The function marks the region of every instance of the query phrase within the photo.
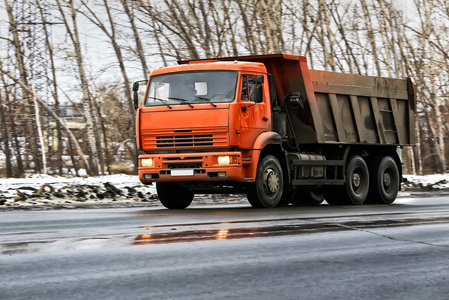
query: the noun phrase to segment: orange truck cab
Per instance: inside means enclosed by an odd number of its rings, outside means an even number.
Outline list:
[[[147,83],[144,99],[137,109],[136,136],[138,148],[146,154],[139,155],[139,177],[142,183],[155,183],[160,201],[166,208],[179,209],[189,207],[196,193],[244,193],[253,207],[273,207],[296,202],[319,204],[325,199],[329,204],[362,204],[366,200],[390,204],[396,197],[402,177],[401,165],[398,147],[412,144],[414,139],[414,97],[413,86],[409,80],[391,79],[308,70],[306,57],[284,54],[270,55],[220,58],[215,60],[184,61],[175,66],[161,68],[153,71]],[[138,84],[133,86],[136,108]]]

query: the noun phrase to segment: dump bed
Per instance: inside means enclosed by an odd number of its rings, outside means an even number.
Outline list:
[[[308,99],[317,103],[318,114],[313,117],[322,124],[314,128],[325,142],[407,145],[414,143],[414,117],[415,101],[413,85],[410,80],[385,78],[309,70],[310,78],[312,85],[314,99]]]
[[[259,62],[264,63],[268,73],[274,73],[276,82],[276,93],[283,110],[288,116],[288,131],[291,138],[295,138],[298,144],[317,143],[366,144],[393,145],[410,145],[415,143],[415,98],[414,87],[410,79],[396,79],[310,70],[307,65],[307,59],[302,56],[283,54],[221,58],[217,60],[233,60]]]

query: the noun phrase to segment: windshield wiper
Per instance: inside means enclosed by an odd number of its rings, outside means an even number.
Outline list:
[[[212,106],[217,107],[217,105],[215,103],[211,102],[211,99],[202,97],[198,97],[198,99],[208,101]]]
[[[187,104],[192,108],[194,107],[189,101],[189,100],[181,98],[173,97],[168,97],[168,99],[172,100],[176,100],[181,101]]]
[[[151,99],[160,101],[164,104],[171,109],[173,108],[168,104],[166,100],[160,98],[154,97],[150,97],[152,96],[148,97],[151,98]]]

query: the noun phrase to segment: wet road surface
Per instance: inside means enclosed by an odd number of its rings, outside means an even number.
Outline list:
[[[449,299],[449,197],[399,198],[394,205],[294,207],[274,209],[253,209],[246,205],[208,206],[192,206],[183,212],[158,208],[86,209],[43,211],[13,211],[0,213],[0,299],[210,299],[214,298],[281,299]]]

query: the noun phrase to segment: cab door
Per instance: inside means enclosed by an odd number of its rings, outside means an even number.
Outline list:
[[[264,79],[265,75],[247,74],[242,74],[240,87],[241,86],[239,98],[240,108],[240,124],[241,130],[240,147],[243,149],[251,149],[254,142],[258,135],[263,132],[269,130],[270,126],[270,107],[265,98],[268,96],[266,87],[268,83]]]

